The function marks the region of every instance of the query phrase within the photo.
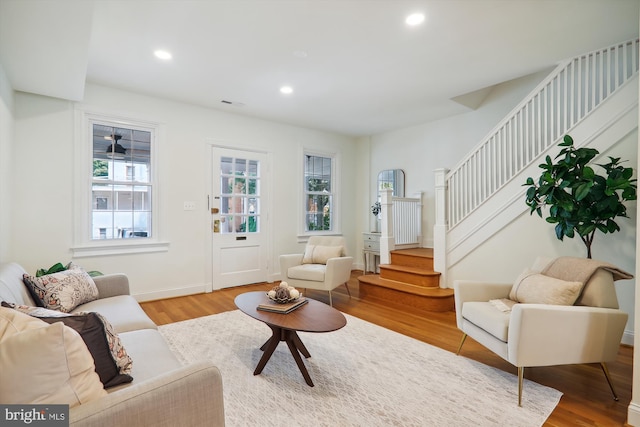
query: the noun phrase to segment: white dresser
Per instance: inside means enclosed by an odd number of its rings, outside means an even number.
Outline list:
[[[368,271],[372,271],[374,273],[378,272],[378,261],[380,254],[380,233],[363,233],[363,246],[364,268],[364,274],[367,274]]]

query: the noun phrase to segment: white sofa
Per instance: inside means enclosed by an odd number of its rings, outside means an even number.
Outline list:
[[[122,274],[110,274],[93,278],[98,290],[98,299],[81,305],[74,309],[72,313],[92,311],[100,313],[112,324],[133,363],[131,374],[133,381],[106,389],[106,395],[71,408],[70,413],[70,426],[224,426],[224,414],[222,381],[219,369],[208,362],[203,362],[182,366],[169,348],[153,322],[129,293],[129,284],[127,276]],[[0,266],[0,301],[35,307],[34,301],[22,280],[25,270],[15,262]]]

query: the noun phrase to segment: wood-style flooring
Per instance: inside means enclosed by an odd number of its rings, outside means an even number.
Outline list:
[[[525,369],[525,378],[556,389],[563,393],[560,403],[544,425],[549,427],[562,426],[624,426],[631,397],[632,379],[633,347],[621,346],[617,361],[608,365],[619,398],[617,402],[613,400],[609,387],[599,365],[575,365]],[[357,278],[363,272],[353,271],[349,286],[352,297],[349,298],[343,285],[333,292],[333,306],[343,312],[455,353],[462,335],[456,326],[455,312],[433,313],[418,312],[408,307],[401,307],[360,299]],[[233,299],[240,293],[258,290],[267,290],[274,285],[263,283],[219,290],[209,293],[142,303],[143,310],[160,325],[237,309]],[[462,349],[461,355],[517,375],[514,367],[468,337]],[[328,293],[310,290],[304,293],[309,297],[328,303]],[[523,394],[523,404],[526,405],[526,384]],[[512,404],[517,405],[517,393]]]

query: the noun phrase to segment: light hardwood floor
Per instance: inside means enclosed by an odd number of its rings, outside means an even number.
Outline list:
[[[624,426],[631,397],[633,347],[621,346],[617,361],[608,365],[620,400],[615,402],[599,365],[576,365],[525,369],[525,377],[535,382],[555,388],[563,393],[560,403],[544,425],[549,427],[562,426]],[[435,313],[419,313],[405,307],[397,307],[359,299],[357,277],[362,273],[355,270],[349,283],[352,298],[348,297],[345,288],[341,286],[333,292],[334,307],[346,313],[452,352],[456,351],[462,335],[456,327],[455,312]],[[258,290],[268,290],[273,284],[264,283],[220,290],[209,293],[142,303],[142,307],[153,320],[160,325],[223,312],[236,309],[233,299],[240,293]],[[469,338],[462,348],[461,355],[517,375],[513,366]],[[327,292],[307,291],[306,296],[328,303]],[[526,406],[526,386],[522,397]],[[514,398],[514,405],[517,405],[517,394]]]

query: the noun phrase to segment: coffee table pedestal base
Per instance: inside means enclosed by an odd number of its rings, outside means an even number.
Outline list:
[[[262,371],[280,342],[285,341],[295,361],[307,384],[312,387],[314,386],[306,367],[300,355],[301,352],[306,358],[310,358],[310,354],[295,331],[285,329],[272,325],[268,325],[272,330],[272,337],[259,348],[264,352],[253,374],[258,376]]]

